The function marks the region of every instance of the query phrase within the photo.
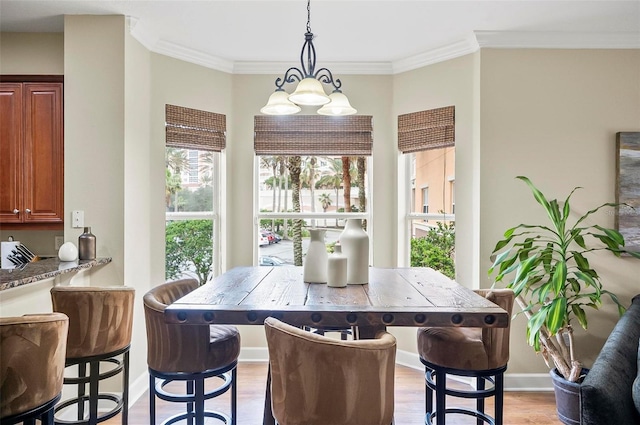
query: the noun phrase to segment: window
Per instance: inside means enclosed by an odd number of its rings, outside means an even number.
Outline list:
[[[202,284],[218,274],[220,269],[219,206],[221,202],[219,198],[220,164],[225,141],[226,118],[222,115],[170,105],[166,105],[166,153],[165,157],[166,175],[166,232],[165,276],[168,280],[184,277],[195,277]]]
[[[398,146],[404,157],[404,177],[406,190],[405,231],[401,232],[406,236],[404,246],[398,248],[401,255],[399,262],[401,266],[408,265],[417,267],[426,266],[434,268],[451,277],[455,277],[455,204],[454,197],[455,163],[454,126],[454,107],[446,107],[433,110],[402,115],[398,117]],[[421,188],[421,199],[415,200],[415,187]]]
[[[338,239],[344,227],[346,218],[368,218],[370,156],[372,144],[371,117],[364,116],[333,117],[302,115],[298,116],[256,116],[255,126],[256,176],[256,200],[258,265],[301,265],[309,242],[309,228],[326,228],[325,242],[330,249]],[[263,243],[265,232],[269,243]]]
[[[456,180],[452,179],[450,181],[450,189],[451,209],[451,214],[455,214],[455,181]]]
[[[429,211],[429,194],[428,187],[426,187],[422,189],[422,213],[427,214]]]

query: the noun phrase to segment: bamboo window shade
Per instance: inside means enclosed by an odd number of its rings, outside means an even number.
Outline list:
[[[398,149],[404,153],[408,153],[433,149],[455,146],[455,106],[448,106],[440,108],[405,114],[398,116]]]
[[[266,116],[255,116],[254,125],[254,147],[256,155],[325,155],[348,156],[366,156],[371,155],[373,142],[372,133],[372,116],[359,115],[335,117],[318,115]]]
[[[176,148],[215,151],[220,151],[224,149],[226,145],[226,116],[221,114],[178,106],[167,104],[165,110],[166,146]]]

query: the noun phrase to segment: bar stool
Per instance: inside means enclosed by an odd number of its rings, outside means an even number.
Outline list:
[[[163,424],[171,424],[186,419],[189,424],[203,425],[205,417],[214,418],[225,424],[236,424],[237,420],[236,408],[237,402],[236,369],[240,348],[240,334],[235,326],[209,325],[186,325],[165,323],[164,312],[167,306],[200,286],[196,279],[182,279],[161,284],[146,293],[143,299],[147,332],[147,359],[150,378],[149,385],[149,424],[155,425],[156,421],[155,401],[157,397],[165,401],[186,403],[186,413],[177,414],[167,419]],[[231,389],[231,411],[230,415],[221,412],[205,410],[205,401],[223,394]],[[186,384],[186,391],[180,392],[164,387],[175,381]],[[210,378],[222,380],[216,388],[205,391],[205,381]]]
[[[69,318],[69,334],[67,342],[66,367],[77,367],[77,375],[64,377],[64,384],[76,386],[76,396],[59,403],[56,407],[56,424],[80,424],[93,425],[108,420],[121,412],[121,424],[128,425],[129,373],[129,352],[131,340],[133,315],[134,288],[120,286],[106,287],[82,287],[56,286],[51,289],[53,311],[65,313]],[[100,389],[101,381],[122,374],[122,394],[106,393]],[[63,411],[72,406],[76,407],[76,420],[63,419]],[[98,407],[101,400],[114,406],[110,410],[99,415]],[[88,384],[90,393],[85,392]],[[87,365],[90,371],[87,377]],[[84,408],[88,404],[88,412]]]
[[[426,415],[425,424],[430,425],[435,417],[437,425],[445,425],[446,414],[461,414],[476,417],[478,425],[485,423],[492,425],[503,425],[503,377],[509,357],[509,340],[510,328],[470,328],[454,327],[448,328],[424,327],[418,329],[417,342],[420,360],[425,366]],[[515,295],[511,289],[493,289],[491,290],[476,290],[475,292],[501,307],[511,315]],[[476,388],[469,390],[459,390],[447,387],[447,375],[475,378]],[[476,409],[457,407],[447,408],[445,402],[446,395],[476,400]],[[494,418],[484,413],[484,400],[489,397],[494,397],[495,403]],[[436,394],[436,410],[433,409],[433,390]],[[493,386],[486,390],[487,381]]]
[[[34,424],[37,419],[44,425],[54,425],[54,406],[60,398],[63,384],[66,345],[69,319],[66,315],[58,313],[50,313],[0,318],[0,423],[6,425],[19,423]]]

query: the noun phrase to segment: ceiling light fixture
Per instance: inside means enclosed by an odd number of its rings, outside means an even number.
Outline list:
[[[305,37],[300,57],[301,68],[291,67],[285,72],[284,77],[278,77],[275,82],[276,90],[270,97],[266,105],[260,110],[263,114],[274,115],[290,115],[301,111],[300,105],[322,106],[317,112],[323,115],[351,115],[357,112],[350,104],[348,99],[340,89],[342,84],[340,79],[334,79],[330,70],[326,68],[315,69],[316,63],[316,54],[313,42],[314,36],[310,28],[310,0],[308,0],[307,9],[308,16]],[[295,91],[290,95],[284,90],[283,86],[288,83],[294,83],[298,81]],[[331,95],[327,96],[322,84],[332,85],[333,89]]]

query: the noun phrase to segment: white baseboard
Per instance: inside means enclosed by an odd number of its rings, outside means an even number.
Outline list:
[[[505,391],[528,391],[535,392],[554,391],[549,373],[515,374],[511,374],[507,372],[505,375]],[[131,406],[147,391],[149,383],[149,376],[147,370],[131,383],[129,395],[129,406]],[[266,347],[243,347],[239,357],[239,362],[268,362],[268,351]],[[409,352],[402,350],[398,350],[396,354],[396,363],[403,366],[418,370],[425,369],[416,353]]]

